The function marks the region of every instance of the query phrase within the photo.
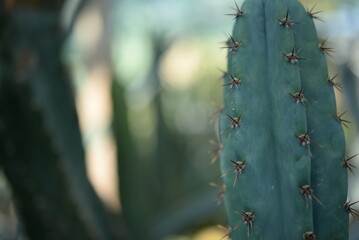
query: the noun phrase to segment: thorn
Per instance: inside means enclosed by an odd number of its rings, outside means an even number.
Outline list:
[[[295,22],[290,19],[289,14],[289,10],[287,10],[285,18],[282,19],[276,18],[277,21],[279,21],[279,25],[283,26],[291,30],[293,30],[292,27],[295,24],[299,24],[302,22]]]
[[[297,138],[297,139],[302,146],[310,146],[308,145],[313,144],[317,146],[321,147],[323,146],[315,142],[311,141],[310,136],[313,132],[312,130],[309,134],[307,131],[307,133],[299,135],[300,136],[296,136]]]
[[[309,135],[311,134],[306,133],[304,134],[300,134],[302,135],[297,136],[297,139],[302,146],[305,146],[310,144],[311,142],[310,137]]]
[[[297,103],[297,104],[299,103],[304,104],[305,101],[316,102],[316,101],[306,98],[305,98],[303,94],[304,88],[302,87],[299,92],[293,94],[289,93],[288,94],[295,100],[293,101]]]
[[[222,105],[217,104],[213,103],[213,104],[216,108],[216,111],[211,115],[213,115],[210,121],[211,124],[215,122],[219,117],[224,108]]]
[[[353,169],[359,169],[356,166],[348,162],[352,159],[359,155],[359,153],[357,154],[356,154],[350,157],[344,157],[343,160],[342,164],[355,176],[355,171],[354,173]]]
[[[217,225],[217,229],[218,228],[226,232],[226,233],[220,240],[224,239],[225,238],[231,239],[230,238],[230,236],[232,232],[232,230],[231,226],[228,226],[226,227],[222,225]]]
[[[223,41],[218,42],[222,45],[228,46],[226,47],[221,46],[220,48],[229,48],[227,47],[231,44],[233,44],[232,41],[231,37],[228,35],[231,35],[227,32],[223,32],[224,36],[225,35],[226,39],[227,40]]]
[[[215,200],[218,206],[219,205],[220,205],[224,196],[226,192],[226,188],[225,184],[220,185],[216,183],[211,182],[210,185],[211,186],[219,189],[219,192],[215,199]]]
[[[236,7],[234,8],[233,9],[237,12],[230,14],[226,14],[224,15],[230,16],[234,16],[233,20],[237,19],[245,14],[245,11],[241,10],[238,5],[236,1],[234,1]]]
[[[307,209],[308,207],[308,201],[310,198],[314,198],[317,202],[323,206],[324,206],[322,202],[313,194],[313,189],[321,185],[319,184],[313,186],[305,185],[300,187],[301,192],[304,197],[305,197]]]
[[[306,240],[316,240],[316,236],[315,236],[314,232],[305,232],[303,235],[303,239]]]
[[[245,167],[245,162],[239,161],[236,162],[232,160],[229,160],[234,164],[234,168],[228,171],[221,176],[222,177],[226,176],[227,175],[232,172],[234,172],[236,176],[235,177],[233,187],[235,187],[238,177],[242,172]]]
[[[223,70],[218,67],[216,68],[223,74],[217,79],[220,81],[224,80],[224,78],[225,78],[227,74],[226,75],[226,71]]]
[[[314,12],[313,11],[316,6],[316,4],[314,4],[312,8],[309,10],[307,7],[307,13],[312,19],[316,19],[320,21],[324,22],[322,19],[317,16],[316,15],[324,11],[320,11]]]
[[[227,114],[226,117],[231,121],[230,125],[220,132],[220,134],[221,134],[230,128],[232,128],[232,130],[228,137],[228,139],[230,138],[232,133],[234,132],[236,128],[240,127],[241,121],[241,116],[237,117],[231,117],[231,116]]]
[[[344,204],[344,208],[353,218],[357,218],[359,215],[359,211],[356,209],[352,208],[352,206],[359,202],[359,201],[358,201],[351,203],[351,201],[349,201]]]
[[[343,92],[342,89],[343,86],[341,84],[337,83],[334,82],[334,80],[339,74],[338,72],[337,74],[332,77],[333,78],[328,78],[327,82],[334,87],[340,92],[342,93]]]
[[[218,159],[221,151],[223,147],[224,146],[220,143],[216,141],[212,140],[209,140],[210,144],[214,146],[215,148],[208,153],[212,153],[211,164],[215,163]]]
[[[234,212],[243,216],[244,220],[239,223],[231,232],[235,231],[240,225],[244,223],[245,224],[247,225],[248,229],[248,236],[249,236],[251,228],[253,227],[253,223],[255,218],[255,212],[236,212],[236,211]]]
[[[312,152],[311,154],[310,146],[308,145],[313,144],[319,147],[323,147],[323,146],[315,142],[311,141],[310,137],[310,133],[311,135],[313,131],[312,130],[309,134],[307,131],[307,133],[299,135],[300,136],[296,136],[297,138],[297,139],[302,146],[307,148],[308,152],[310,156],[311,158],[312,156]]]
[[[348,129],[349,129],[349,126],[348,128],[347,123],[353,123],[349,121],[341,118],[347,111],[346,111],[344,112],[338,116],[337,114],[336,119],[336,120],[342,124]]]
[[[296,53],[294,49],[295,48],[293,48],[291,53],[285,54],[286,53],[282,53],[286,60],[288,62],[292,64],[298,64],[299,62],[299,60],[309,60],[306,58],[302,58],[298,56],[299,53],[301,49],[299,49]]]
[[[321,51],[325,54],[333,58],[334,57],[330,54],[334,52],[333,48],[325,47],[326,43],[328,39],[327,38],[325,39],[320,43],[319,42],[319,47],[320,51]]]
[[[230,49],[230,52],[228,53],[233,54],[241,47],[242,44],[241,41],[238,42],[234,40],[235,39],[231,36],[232,35],[228,33],[229,39],[229,44],[227,45],[233,44],[230,46],[221,47],[224,48]]]
[[[219,85],[222,86],[230,86],[230,88],[226,95],[226,96],[231,92],[232,92],[234,88],[239,88],[241,83],[241,79],[239,78],[237,78],[233,76],[230,73],[226,72],[222,72],[226,75],[229,76],[230,80],[230,83]]]

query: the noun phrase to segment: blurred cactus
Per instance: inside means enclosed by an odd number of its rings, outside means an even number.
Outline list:
[[[221,165],[227,190],[225,200],[229,222],[233,229],[229,235],[234,239],[348,239],[348,212],[344,209],[347,193],[347,170],[342,164],[345,155],[345,146],[343,130],[341,124],[345,121],[337,115],[334,91],[335,83],[330,82],[325,57],[332,50],[319,42],[312,18],[317,18],[314,12],[306,11],[297,0],[246,0],[241,9],[237,6],[234,14],[235,22],[233,33],[228,43],[228,73],[224,76],[225,100],[225,108],[220,118],[221,140],[223,144],[221,155]]]
[[[145,237],[148,232],[147,225],[142,223],[141,231],[138,231],[138,216],[142,217],[146,214],[147,204],[143,204],[143,200],[147,194],[141,195],[142,193],[138,188],[138,182],[140,178],[140,174],[138,172],[142,169],[137,167],[136,159],[137,159],[135,148],[131,134],[130,135],[127,119],[127,108],[124,97],[124,89],[115,81],[113,81],[112,88],[113,111],[114,113],[113,126],[117,147],[119,168],[118,169],[120,178],[119,185],[121,193],[121,202],[124,207],[123,212],[130,233],[134,239],[140,239],[141,237]],[[132,188],[135,184],[136,188]],[[144,223],[148,223],[145,220]]]
[[[75,106],[66,70],[61,62],[61,47],[63,43],[63,34],[59,25],[60,12],[63,1],[17,1],[7,7],[6,11],[1,11],[1,17],[4,23],[0,31],[3,37],[1,44],[0,109],[0,162],[13,190],[15,201],[28,236],[31,239],[114,239],[109,230],[104,210],[87,178],[84,160],[84,154]]]
[[[201,151],[197,149],[198,155],[194,154],[194,148],[198,148],[209,136],[185,134],[177,129],[174,117],[178,111],[177,107],[168,109],[167,100],[175,101],[167,97],[173,95],[179,98],[183,95],[162,87],[162,80],[159,73],[161,61],[169,48],[171,48],[172,41],[167,39],[162,35],[153,35],[148,40],[152,44],[153,56],[149,70],[145,76],[146,82],[143,88],[151,93],[149,102],[144,103],[142,98],[135,95],[147,109],[151,109],[154,121],[145,126],[138,124],[149,116],[143,116],[139,109],[138,105],[129,110],[132,98],[125,98],[125,88],[121,85],[121,81],[114,81],[112,88],[114,120],[113,126],[117,144],[118,154],[119,179],[121,203],[123,207],[123,214],[133,239],[146,240],[155,240],[179,234],[211,221],[214,225],[217,221],[214,218],[220,211],[213,200],[217,189],[203,188],[204,184],[218,173],[218,169],[213,169],[203,172],[203,164],[207,164],[206,147]],[[145,127],[155,128],[150,138],[152,149],[145,154],[143,152],[146,146],[141,145],[138,136],[131,134],[140,131]],[[187,99],[193,93],[186,92]],[[175,100],[180,107],[181,102]],[[139,223],[142,231],[139,231]]]

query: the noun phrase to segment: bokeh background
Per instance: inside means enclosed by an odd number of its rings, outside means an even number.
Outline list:
[[[30,1],[4,0],[0,5],[0,14],[7,17],[20,9],[19,21],[30,22],[32,18],[25,17],[30,13],[39,16],[29,31],[36,31],[37,24],[48,21],[47,13],[56,13],[59,25],[65,34],[59,45],[61,53],[53,60],[63,62],[69,75],[71,90],[78,117],[84,154],[85,175],[100,200],[105,217],[102,224],[110,226],[108,237],[95,239],[188,240],[218,240],[225,234],[225,230],[217,225],[227,225],[223,205],[215,202],[219,190],[208,183],[221,183],[219,166],[215,156],[217,145],[215,114],[222,102],[223,92],[220,86],[221,69],[226,70],[226,51],[222,48],[233,25],[232,18],[223,14],[233,12],[234,2],[230,0],[79,0],[57,1],[34,0]],[[359,63],[359,3],[354,0],[302,0],[305,6],[321,11],[318,16],[321,20],[315,21],[320,39],[328,39],[329,46],[334,48],[333,56],[327,58],[331,76],[340,73],[336,79],[343,86],[344,94],[336,91],[338,112],[348,111],[344,118],[352,122],[349,129],[345,129],[349,156],[359,152],[358,126],[359,122],[359,100],[358,91]],[[0,240],[29,239],[25,225],[27,220],[22,218],[17,206],[17,200],[3,168],[0,173]],[[350,176],[349,194],[348,199],[359,200],[359,183],[356,176]],[[352,219],[350,229],[352,239],[359,239],[359,224]],[[38,170],[38,178],[47,181],[46,166]],[[15,76],[21,79],[27,70],[18,65],[14,69],[21,72]],[[5,40],[17,36],[5,31],[1,35]],[[3,57],[0,72],[6,72],[6,58]],[[44,45],[47,41],[48,31],[41,33]],[[7,153],[13,148],[7,141],[1,143],[6,145]],[[0,39],[0,51],[6,52],[6,45],[2,45]],[[50,235],[45,239],[57,239],[56,235]],[[4,124],[0,118],[0,135]],[[3,25],[0,30],[8,28],[4,19]]]

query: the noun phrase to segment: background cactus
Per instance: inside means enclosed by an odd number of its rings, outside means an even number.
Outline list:
[[[234,239],[348,239],[348,214],[343,207],[347,196],[347,170],[342,165],[345,152],[344,136],[341,124],[343,120],[337,119],[335,98],[332,83],[327,81],[329,77],[325,56],[332,49],[320,44],[312,19],[318,17],[312,12],[307,12],[297,0],[246,0],[240,9],[236,8],[234,29],[228,45],[228,71],[224,78],[225,106],[220,118],[221,140],[223,144],[223,150],[221,154],[221,166],[227,188],[225,203],[232,231],[230,235]]]
[[[0,110],[0,163],[12,187],[18,208],[21,215],[27,233],[30,239],[113,239],[113,235],[109,230],[105,212],[87,177],[84,153],[76,110],[68,75],[61,61],[60,55],[64,34],[59,26],[60,1],[37,1],[37,4],[23,5],[19,3],[12,9],[1,13],[3,23],[1,31],[3,33],[1,55]]]

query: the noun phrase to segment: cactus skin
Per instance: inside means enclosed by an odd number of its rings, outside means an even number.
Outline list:
[[[225,107],[219,119],[223,149],[221,153],[220,162],[227,190],[225,204],[232,231],[229,235],[234,239],[309,239],[310,232],[314,232],[316,239],[348,239],[348,214],[343,208],[347,194],[347,170],[342,165],[345,149],[344,136],[341,123],[336,120],[336,107],[333,87],[327,82],[328,74],[324,52],[320,50],[316,32],[312,18],[297,0],[246,0],[241,7],[245,14],[237,17],[232,35],[234,42],[240,43],[240,48],[232,42],[228,42],[228,74],[224,77]],[[233,171],[235,166],[230,160],[244,162],[245,166],[239,172]],[[248,221],[248,213],[254,213],[254,221]],[[287,12],[291,21],[286,25],[285,19]],[[300,56],[297,60],[291,57],[292,52]],[[239,77],[240,84],[230,84]],[[302,194],[307,186],[309,191],[307,196]]]
[[[335,97],[331,86],[324,81],[328,79],[327,67],[324,54],[320,51],[316,51],[318,42],[314,25],[310,18],[306,17],[302,11],[293,12],[293,18],[300,19],[307,28],[296,28],[298,36],[304,36],[296,39],[298,47],[303,49],[302,54],[312,60],[301,63],[301,75],[302,85],[306,90],[306,94],[319,102],[319,104],[312,104],[307,107],[307,119],[309,129],[313,130],[312,138],[324,147],[316,147],[312,148],[313,159],[312,160],[312,181],[315,185],[321,183],[321,186],[316,189],[316,196],[323,201],[326,207],[324,208],[315,202],[313,206],[314,210],[313,217],[315,231],[318,239],[348,239],[348,215],[346,211],[343,211],[343,205],[346,200],[347,194],[347,172],[342,165],[342,160],[345,154],[345,143],[344,136],[341,124],[335,119],[336,115],[336,110]],[[299,3],[295,1],[291,4],[291,8],[300,8]],[[308,48],[304,48],[307,44]]]

